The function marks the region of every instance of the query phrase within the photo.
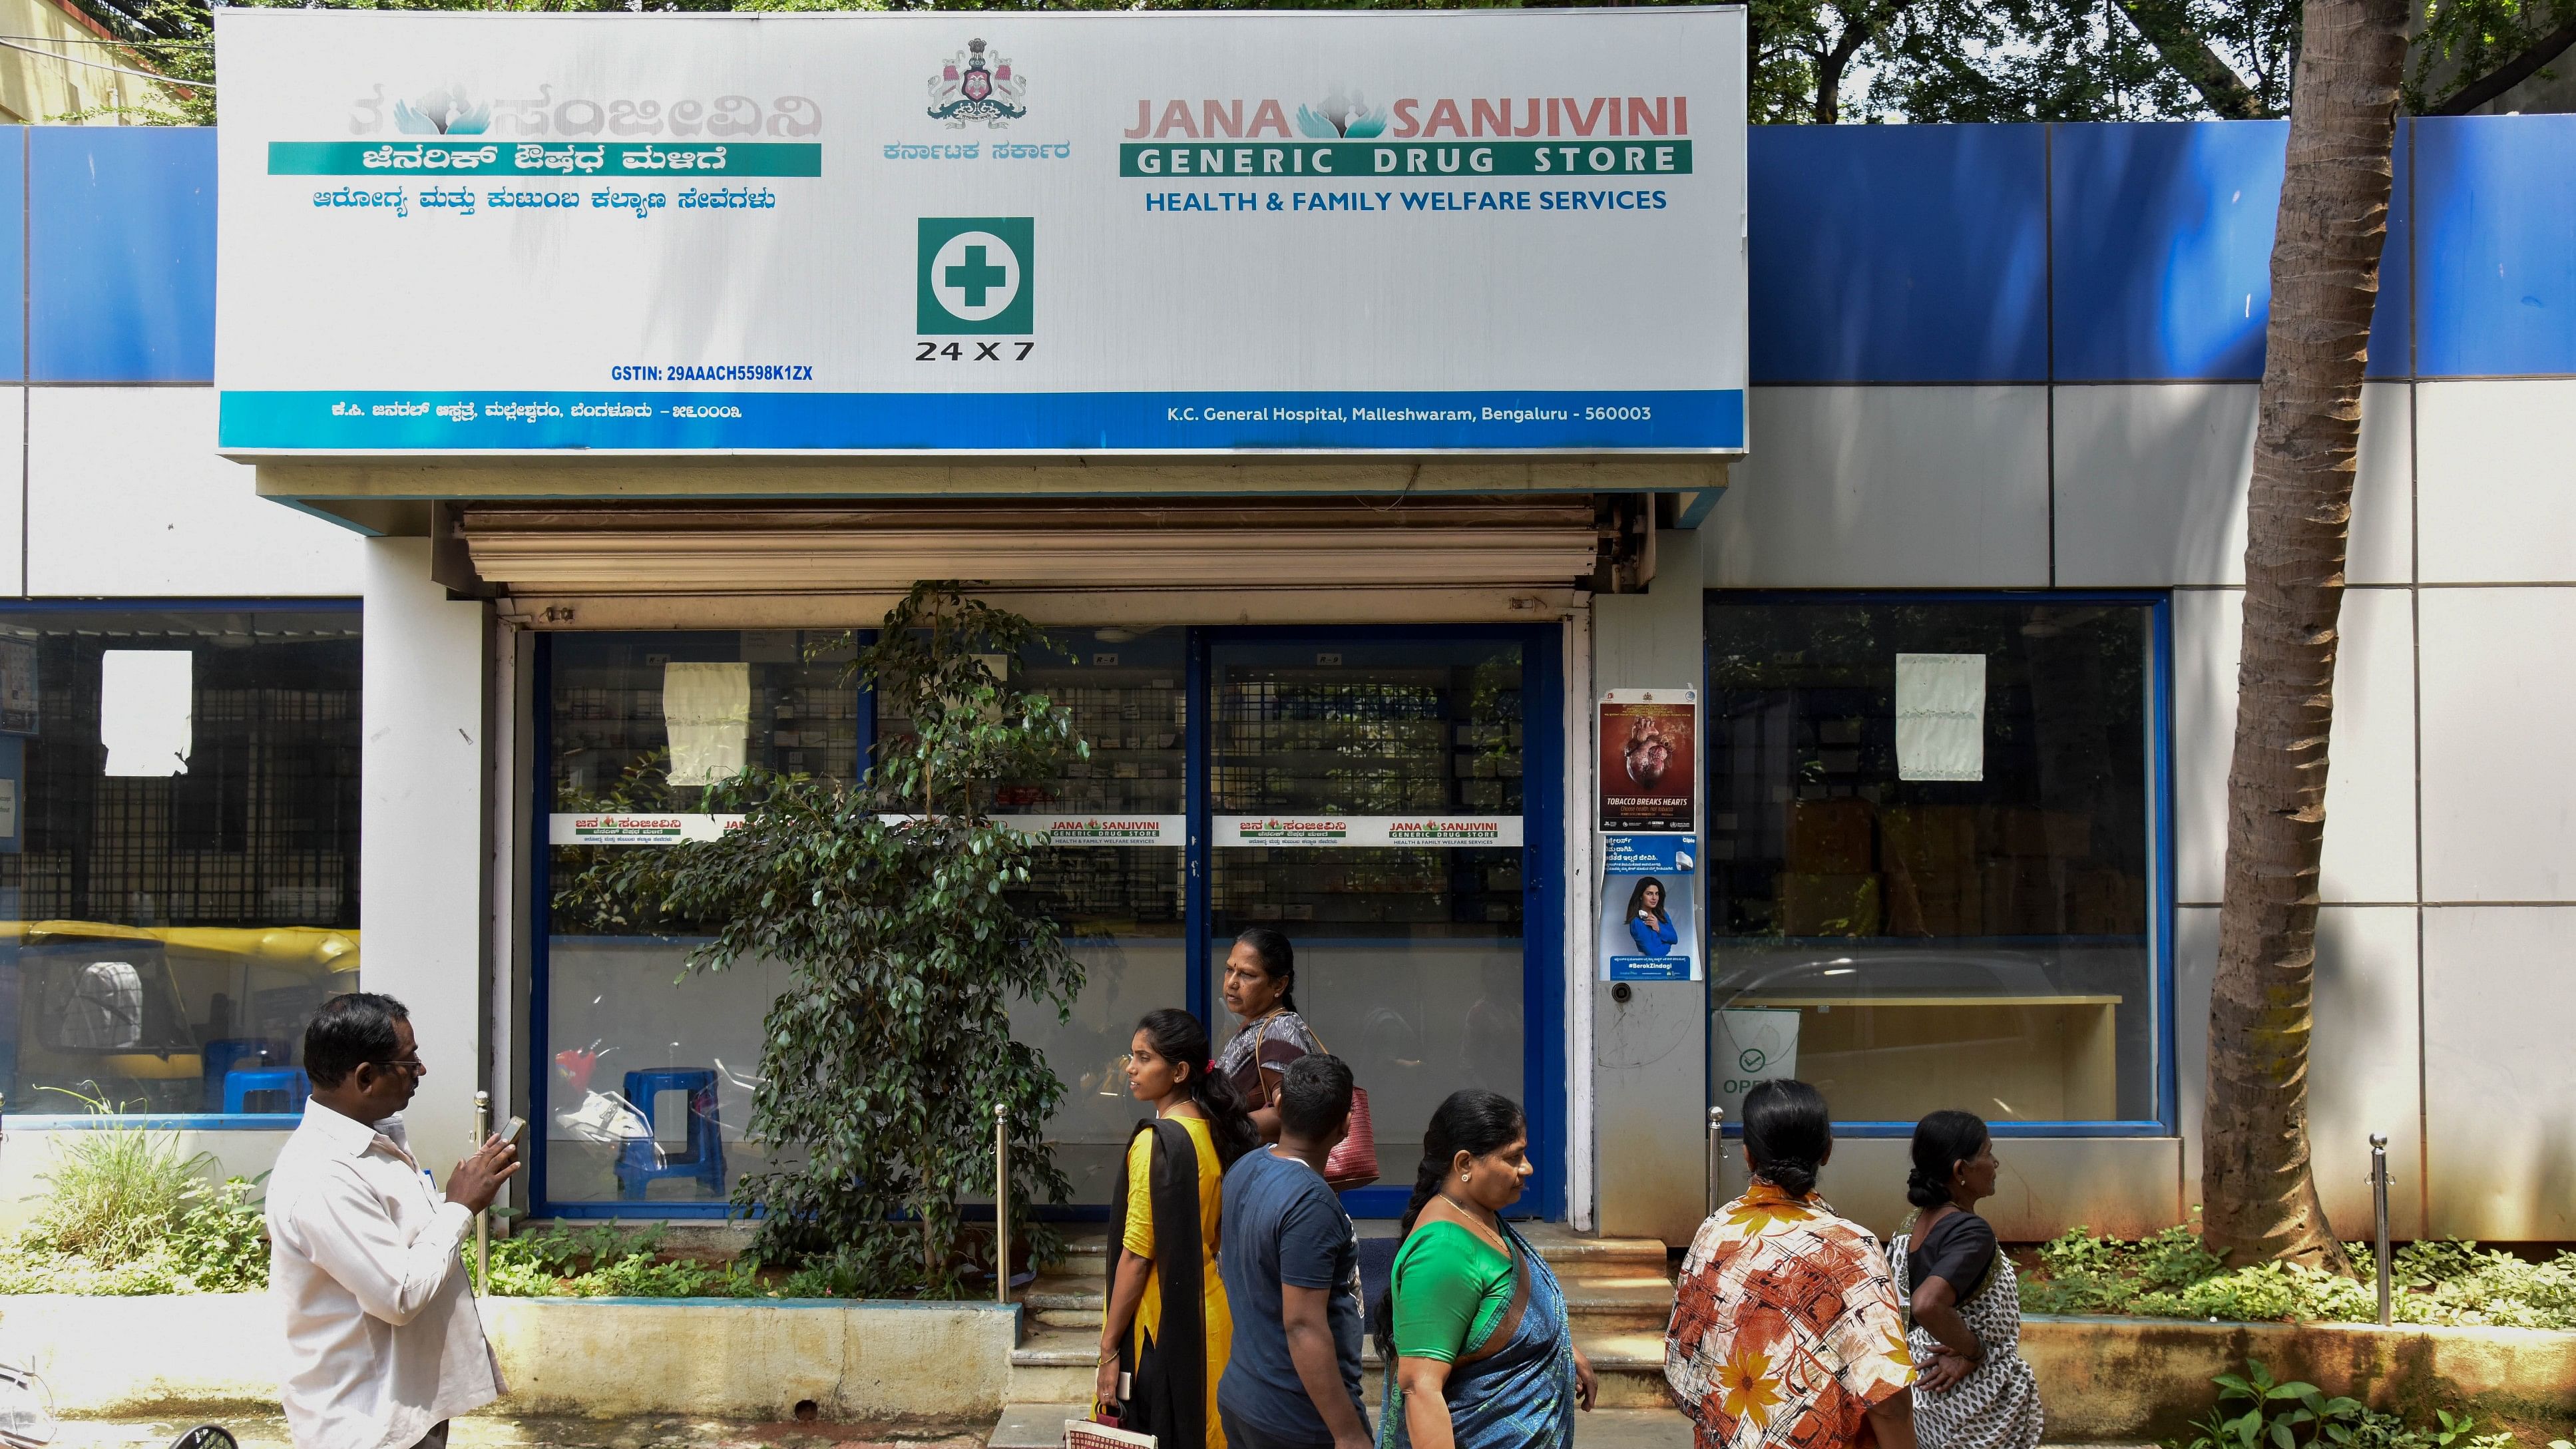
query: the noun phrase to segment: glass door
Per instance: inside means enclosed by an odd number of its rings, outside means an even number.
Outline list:
[[[1329,1050],[1346,1060],[1371,1098],[1382,1185],[1353,1196],[1355,1212],[1394,1214],[1410,1191],[1429,1114],[1454,1089],[1477,1086],[1509,1095],[1531,1111],[1538,1174],[1521,1207],[1536,1216],[1559,1210],[1561,1136],[1552,1130],[1563,1074],[1547,1065],[1557,1052],[1557,970],[1531,968],[1561,955],[1561,904],[1535,862],[1556,859],[1553,799],[1561,787],[1551,631],[1281,635],[1264,631],[1224,631],[1208,644],[1209,741],[1205,750],[1208,931],[1201,998],[1221,1047],[1242,1025],[1224,1013],[1219,980],[1232,938],[1248,926],[1273,926],[1295,943],[1299,1010]]]

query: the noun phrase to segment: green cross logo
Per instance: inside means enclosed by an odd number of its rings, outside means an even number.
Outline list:
[[[926,335],[969,334],[1029,335],[1033,330],[1033,218],[921,218],[918,222],[917,332]]]

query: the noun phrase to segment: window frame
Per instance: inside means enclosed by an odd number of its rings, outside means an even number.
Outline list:
[[[1188,717],[1184,732],[1185,805],[1184,1007],[1207,1021],[1211,1012],[1209,910],[1211,649],[1221,643],[1322,644],[1366,642],[1509,640],[1523,648],[1524,776],[1550,784],[1525,788],[1523,1095],[1537,1175],[1511,1216],[1557,1220],[1568,1203],[1566,1136],[1571,1084],[1565,1021],[1568,960],[1565,896],[1538,886],[1564,877],[1566,786],[1564,624],[1541,624],[1405,624],[1318,626],[1182,626]],[[553,639],[561,631],[536,630],[530,665],[534,719],[527,767],[518,785],[533,805],[528,823],[529,941],[527,1044],[522,1052],[533,1098],[541,1103],[549,1078],[549,956]],[[723,1219],[734,1212],[730,1202],[557,1201],[546,1194],[547,1135],[532,1130],[528,1154],[530,1215],[543,1218],[668,1220]],[[1391,1217],[1400,1213],[1410,1190],[1405,1184],[1383,1181],[1342,1195],[1354,1217]],[[1105,1205],[1039,1206],[1042,1220],[1105,1222]],[[859,708],[861,759],[874,747],[874,707]]]
[[[1857,605],[1987,604],[2027,606],[2090,603],[2143,607],[2148,611],[2147,818],[2149,822],[2147,927],[2155,1045],[2150,1054],[2157,1116],[2143,1119],[1991,1121],[1989,1130],[1998,1138],[2147,1138],[2176,1136],[2179,1116],[2175,1056],[2175,887],[2172,591],[2166,589],[1705,589],[1701,608],[1701,687],[1703,700],[1713,699],[1708,612],[1715,605]],[[1913,1121],[1835,1121],[1834,1132],[1849,1138],[1911,1138]],[[1717,940],[1709,913],[1703,912],[1703,947],[1712,966],[1704,987],[1703,1014],[1713,1014]],[[1715,1103],[1718,1077],[1713,1062],[1704,1064],[1706,1101]],[[1700,840],[1702,859],[1708,859],[1709,829],[1704,811]],[[1741,1138],[1741,1122],[1723,1123],[1726,1138]]]
[[[52,613],[72,615],[145,612],[172,613],[340,612],[358,615],[362,659],[366,630],[362,597],[336,595],[308,597],[248,597],[17,599],[6,602],[6,612],[24,614]],[[10,1130],[26,1132],[122,1129],[199,1132],[292,1132],[301,1120],[300,1112],[260,1113],[41,1113],[5,1111]],[[365,834],[359,831],[360,855],[351,868],[362,868]],[[363,894],[358,925],[363,952]],[[364,764],[361,759],[360,787],[363,806]],[[22,821],[27,804],[21,799]],[[364,687],[360,682],[362,709]]]

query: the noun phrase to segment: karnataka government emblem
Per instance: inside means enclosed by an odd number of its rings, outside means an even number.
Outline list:
[[[955,56],[929,82],[929,116],[957,129],[979,120],[994,128],[1024,116],[1028,108],[1021,103],[1027,85],[1024,76],[1016,76],[1008,59],[994,55],[988,68],[984,40],[971,39],[967,50]]]

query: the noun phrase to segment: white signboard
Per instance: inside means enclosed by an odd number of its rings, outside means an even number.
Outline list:
[[[502,14],[222,8],[217,382],[221,448],[232,455],[596,451],[680,453],[1740,452],[1745,445],[1744,18],[1740,9],[1318,13]]]

